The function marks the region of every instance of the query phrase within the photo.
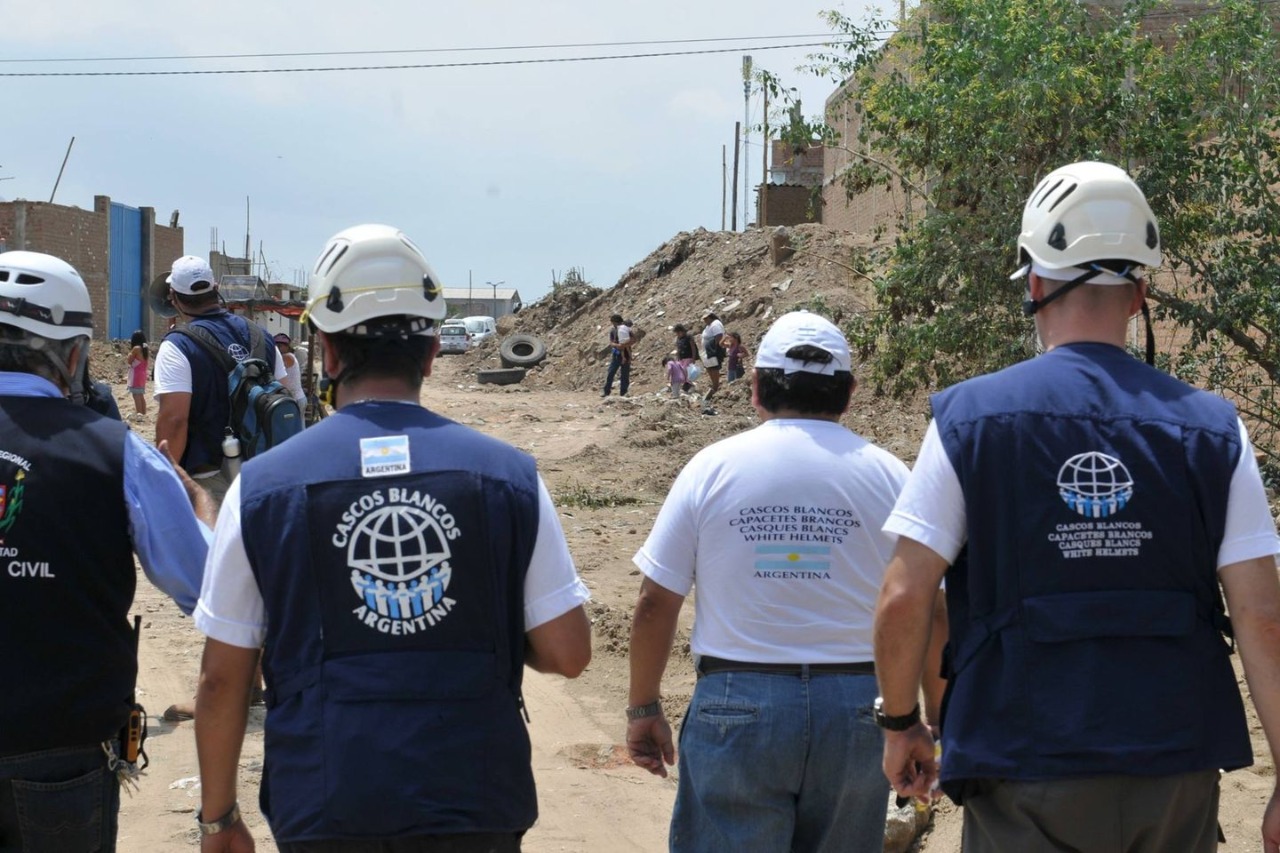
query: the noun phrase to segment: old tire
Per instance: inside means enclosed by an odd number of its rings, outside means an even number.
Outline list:
[[[500,345],[500,356],[504,364],[510,367],[520,367],[527,368],[535,366],[546,358],[546,347],[542,340],[536,336],[525,334],[514,334],[505,338]]]
[[[490,369],[477,371],[477,381],[481,384],[507,385],[519,383],[525,377],[526,371],[522,368],[509,368],[505,369]]]

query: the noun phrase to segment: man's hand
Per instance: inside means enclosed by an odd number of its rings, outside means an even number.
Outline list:
[[[932,795],[932,788],[938,777],[938,766],[935,756],[935,744],[929,729],[923,722],[919,722],[903,732],[885,731],[883,769],[892,787],[901,797],[912,797],[928,800]]]
[[[184,488],[191,503],[195,515],[211,529],[215,524],[218,508],[209,493],[190,476],[185,469],[179,465],[171,450],[171,446],[167,440],[161,440],[158,445],[158,449],[170,462]]]
[[[202,836],[201,845],[201,853],[255,853],[255,843],[243,820],[239,820],[230,827],[213,835]]]
[[[1274,791],[1264,813],[1262,828],[1263,849],[1264,853],[1280,853],[1280,790]]]
[[[666,766],[675,764],[675,750],[671,728],[664,714],[628,721],[626,736],[627,747],[634,763],[655,775],[667,777]]]

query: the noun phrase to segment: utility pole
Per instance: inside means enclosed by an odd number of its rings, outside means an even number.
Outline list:
[[[768,90],[762,86],[763,105],[762,120],[763,124],[762,143],[762,176],[758,207],[759,211],[758,224],[762,227],[767,226],[767,196],[769,183],[769,149],[770,145],[768,119]]]
[[[749,158],[746,156],[749,136],[749,106],[751,86],[752,60],[750,55],[743,56],[742,69],[744,96],[744,113],[742,146],[743,156],[743,229],[746,230],[749,224],[749,215],[748,211],[750,191],[749,174]]]
[[[739,144],[741,128],[741,123],[735,121],[735,155],[733,167],[731,222],[732,220],[731,230],[737,231],[738,174],[739,158]]]
[[[727,188],[726,184],[727,178],[727,154],[724,146],[722,144],[722,204],[721,231],[725,231],[726,219],[726,206]]]

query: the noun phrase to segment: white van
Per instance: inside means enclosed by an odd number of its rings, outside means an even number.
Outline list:
[[[471,316],[463,318],[463,323],[471,337],[473,346],[496,335],[496,321],[494,317],[488,316]]]

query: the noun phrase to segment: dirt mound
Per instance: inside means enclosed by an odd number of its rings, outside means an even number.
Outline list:
[[[769,257],[769,231],[713,232],[702,229],[679,234],[632,267],[607,291],[585,286],[553,292],[516,315],[509,331],[538,335],[548,346],[548,358],[524,381],[569,390],[586,390],[600,384],[607,361],[609,315],[621,313],[645,337],[633,348],[632,394],[657,391],[666,383],[660,361],[673,347],[672,325],[683,323],[695,336],[701,332],[701,312],[714,309],[729,331],[738,332],[751,351],[776,316],[799,307],[819,310],[839,320],[863,310],[874,301],[869,285],[854,272],[853,255],[869,245],[865,238],[816,224],[805,224],[790,229],[795,255],[776,266]],[[477,353],[486,361],[498,359],[495,345]]]

